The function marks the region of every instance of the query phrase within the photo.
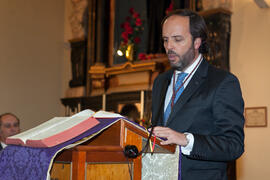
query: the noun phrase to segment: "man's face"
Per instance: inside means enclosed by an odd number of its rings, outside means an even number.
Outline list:
[[[14,116],[7,114],[9,115],[6,115],[2,116],[1,121],[0,131],[0,135],[1,141],[5,142],[5,141],[7,137],[15,135],[19,133],[20,131],[19,125],[19,121]]]
[[[192,35],[190,34],[189,23],[189,18],[175,15],[173,15],[166,20],[163,25],[162,31],[163,43],[165,49],[168,56],[168,58],[172,68],[182,71],[186,69],[189,65],[191,65],[198,55],[198,51],[197,46],[195,47],[193,42],[192,39]]]

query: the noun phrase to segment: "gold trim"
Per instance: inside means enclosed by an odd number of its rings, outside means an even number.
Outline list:
[[[96,64],[96,65],[90,67],[90,68],[88,72],[90,74],[105,74],[105,69],[106,69],[104,65],[100,64]]]

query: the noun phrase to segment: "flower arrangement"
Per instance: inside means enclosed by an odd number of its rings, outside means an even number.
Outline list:
[[[126,52],[128,49],[129,45],[132,45],[134,49],[141,41],[140,35],[141,35],[144,29],[143,26],[143,22],[141,18],[140,19],[140,14],[133,9],[135,8],[130,8],[129,11],[130,15],[126,17],[126,18],[125,22],[121,24],[121,29],[122,27],[123,31],[121,34],[121,38],[120,49],[118,49],[122,52]]]
[[[138,59],[142,61],[147,60],[155,59],[157,58],[161,58],[165,56],[166,58],[166,55],[162,53],[152,54],[148,54],[141,52],[143,53],[139,53],[138,58]],[[174,3],[172,0],[171,3],[170,3],[168,8],[166,9],[165,14],[168,15],[172,10],[173,12],[174,7]]]
[[[142,61],[147,60],[155,59],[164,58],[165,57],[166,59],[167,55],[163,53],[159,53],[153,54],[152,53],[148,54],[141,52],[143,53],[139,53],[138,55],[138,59]]]

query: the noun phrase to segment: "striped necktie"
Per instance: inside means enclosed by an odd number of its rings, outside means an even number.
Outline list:
[[[182,72],[178,74],[177,80],[175,84],[174,91],[175,92],[176,92],[174,100],[174,103],[172,104],[175,104],[182,93],[184,89],[184,86],[182,85],[185,78],[188,74],[183,72]],[[172,97],[164,113],[163,125],[165,126],[169,117],[171,112],[172,102]]]

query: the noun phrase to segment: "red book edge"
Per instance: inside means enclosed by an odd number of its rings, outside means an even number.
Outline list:
[[[25,144],[21,139],[17,138],[13,139],[15,138],[10,138],[8,137],[5,142],[6,144],[10,144],[19,145],[25,146]]]
[[[18,138],[14,139],[7,139],[7,144],[11,144],[20,145],[31,147],[52,147],[67,141],[81,134],[90,129],[100,123],[99,122],[99,121],[92,117],[89,118],[74,126],[66,130],[52,136],[39,140],[26,140],[26,141],[25,145],[22,140]]]

